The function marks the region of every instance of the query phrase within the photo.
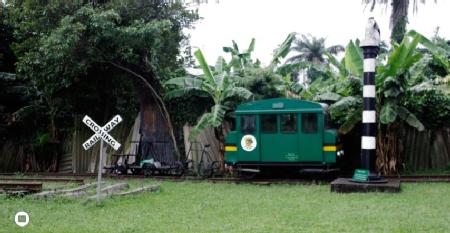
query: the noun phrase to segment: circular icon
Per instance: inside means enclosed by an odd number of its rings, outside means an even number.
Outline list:
[[[24,226],[28,225],[29,221],[29,215],[25,212],[19,212],[17,213],[16,213],[15,217],[15,221],[16,225],[20,226],[21,227],[26,227]]]
[[[249,152],[253,151],[256,147],[257,146],[257,142],[256,138],[252,135],[244,135],[241,140],[241,145],[244,150]]]

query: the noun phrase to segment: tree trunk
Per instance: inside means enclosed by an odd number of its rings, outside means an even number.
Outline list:
[[[398,139],[397,135],[398,129],[398,123],[395,122],[387,126],[381,125],[378,130],[377,143],[377,150],[376,167],[379,174],[384,175],[393,175],[398,173],[398,165],[401,164],[401,159],[402,161],[401,155],[398,150]]]
[[[406,27],[408,20],[407,20],[409,4],[409,0],[393,0],[392,3],[392,9],[390,21],[391,25],[390,24],[391,30],[391,37],[390,35],[391,40],[395,40],[397,43],[401,43],[406,32]]]
[[[137,78],[144,83],[144,86],[148,88],[150,92],[142,91],[141,94],[141,110],[145,110],[144,105],[145,107],[148,102],[149,106],[156,106],[160,114],[156,114],[155,116],[159,116],[162,115],[165,123],[161,122],[161,126],[157,126],[163,128],[167,127],[173,145],[173,149],[178,160],[180,159],[180,154],[177,145],[173,127],[170,119],[170,115],[161,96],[157,93],[156,89],[152,86],[148,80],[141,75],[123,66],[113,62],[107,62],[115,67],[132,75]],[[142,125],[146,125],[145,124],[142,120]],[[151,135],[151,130],[149,134],[146,135]],[[144,111],[141,111],[142,115]],[[149,112],[154,111],[153,109]],[[138,86],[142,87],[141,85]],[[140,119],[143,120],[143,118]]]
[[[221,170],[224,171],[225,166],[224,165],[224,151],[225,153],[224,142],[225,138],[223,130],[223,125],[220,126],[214,129],[214,130],[216,137],[218,140],[219,145],[220,163]]]

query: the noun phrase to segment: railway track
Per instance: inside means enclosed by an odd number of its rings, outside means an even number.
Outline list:
[[[4,193],[16,195],[14,194],[20,194],[33,193],[42,191],[42,182],[30,181],[14,181],[0,180],[0,193]]]
[[[0,177],[0,181],[17,182],[54,182],[73,183],[77,183],[82,184],[84,183],[84,179],[82,178],[75,178],[77,177],[72,178],[68,177],[69,178],[59,177]]]
[[[329,183],[337,177],[324,177],[316,178],[312,177],[304,178],[295,178],[291,179],[283,178],[260,178],[252,179],[230,178],[213,178],[205,179],[194,176],[154,176],[148,177],[141,175],[127,175],[105,174],[103,177],[118,179],[147,179],[149,178],[157,180],[180,181],[207,181],[213,183],[234,183],[238,184],[243,183],[249,183],[261,185],[278,184],[312,184]],[[65,173],[26,173],[18,175],[14,173],[0,173],[0,181],[35,182],[68,182],[83,183],[85,179],[91,178],[95,179],[98,174],[90,173],[69,174]],[[402,182],[407,183],[435,182],[444,183],[450,183],[450,175],[406,175],[402,176],[385,176],[386,179],[398,179]]]

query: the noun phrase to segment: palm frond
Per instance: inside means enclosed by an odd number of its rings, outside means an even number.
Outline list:
[[[340,52],[344,52],[345,50],[346,49],[342,46],[340,45],[333,45],[335,46],[331,46],[326,49],[327,51],[328,52],[332,54],[338,54]]]

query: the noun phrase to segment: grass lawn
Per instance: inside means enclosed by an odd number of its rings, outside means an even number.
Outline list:
[[[373,193],[367,194],[342,194],[330,193],[328,185],[283,185],[259,186],[248,184],[214,184],[203,182],[162,182],[161,192],[140,194],[131,197],[111,198],[105,200],[102,206],[96,206],[94,202],[85,203],[81,200],[58,199],[46,200],[20,199],[0,197],[0,232],[10,233],[15,232],[109,232],[253,232],[450,232],[450,185],[441,183],[437,184],[402,184],[402,192],[398,194]],[[17,227],[13,221],[15,213],[22,210],[30,214],[30,224],[23,228]],[[142,181],[131,181],[133,186],[140,186]],[[156,183],[152,180],[145,180],[144,183]]]

